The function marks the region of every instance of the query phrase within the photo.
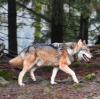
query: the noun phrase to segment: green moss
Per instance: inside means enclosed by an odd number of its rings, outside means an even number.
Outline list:
[[[4,70],[0,70],[0,76],[6,79],[6,80],[10,80],[15,77],[15,74],[12,72]]]
[[[89,68],[93,66],[90,64],[84,64],[84,68],[85,67]]]
[[[74,62],[73,65],[80,65],[80,62],[78,61],[76,62]]]
[[[86,81],[87,80],[93,80],[95,77],[96,79],[96,77],[95,73],[90,73],[92,74],[89,74],[84,77]]]

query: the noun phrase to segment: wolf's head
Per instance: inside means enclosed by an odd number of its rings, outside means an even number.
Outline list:
[[[76,46],[76,48],[78,52],[77,51],[78,55],[78,59],[81,60],[83,60],[87,62],[92,58],[92,53],[91,53],[89,48],[86,44],[84,39],[83,43],[82,40],[79,40]]]
[[[77,55],[78,56],[78,60],[82,61],[83,60],[87,62],[93,57],[89,49],[88,50],[86,49],[82,49],[82,51],[81,49]]]

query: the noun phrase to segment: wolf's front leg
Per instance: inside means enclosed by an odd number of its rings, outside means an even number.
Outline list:
[[[18,79],[18,83],[20,86],[24,86],[25,84],[23,82],[23,78],[25,74],[27,71],[23,69],[19,74]]]
[[[62,66],[60,66],[60,69],[66,73],[67,73],[72,76],[72,77],[74,81],[74,82],[79,83],[79,82],[76,76],[75,72],[66,65]]]
[[[57,73],[59,69],[58,67],[54,67],[52,72],[51,79],[50,83],[53,85],[54,84],[58,84],[55,82],[55,78]]]

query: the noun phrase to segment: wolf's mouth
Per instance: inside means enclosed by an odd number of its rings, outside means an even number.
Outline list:
[[[89,59],[84,53],[83,56],[84,61],[89,62]]]

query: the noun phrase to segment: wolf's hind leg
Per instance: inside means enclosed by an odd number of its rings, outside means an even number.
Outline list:
[[[20,86],[24,86],[25,84],[23,82],[23,78],[27,71],[28,72],[32,67],[33,65],[34,67],[35,62],[33,63],[31,63],[27,61],[25,61],[23,65],[23,69],[22,70],[19,74],[18,79],[18,83]]]
[[[64,66],[60,66],[60,69],[66,73],[67,73],[72,76],[72,77],[74,81],[74,82],[79,83],[79,82],[76,76],[75,72],[66,65]]]
[[[55,82],[55,78],[57,73],[59,69],[58,67],[54,67],[52,72],[51,79],[50,83],[53,85],[54,84],[58,84]]]
[[[36,77],[35,77],[34,73],[37,68],[38,67],[33,67],[30,71],[30,75],[33,81],[36,81]]]

